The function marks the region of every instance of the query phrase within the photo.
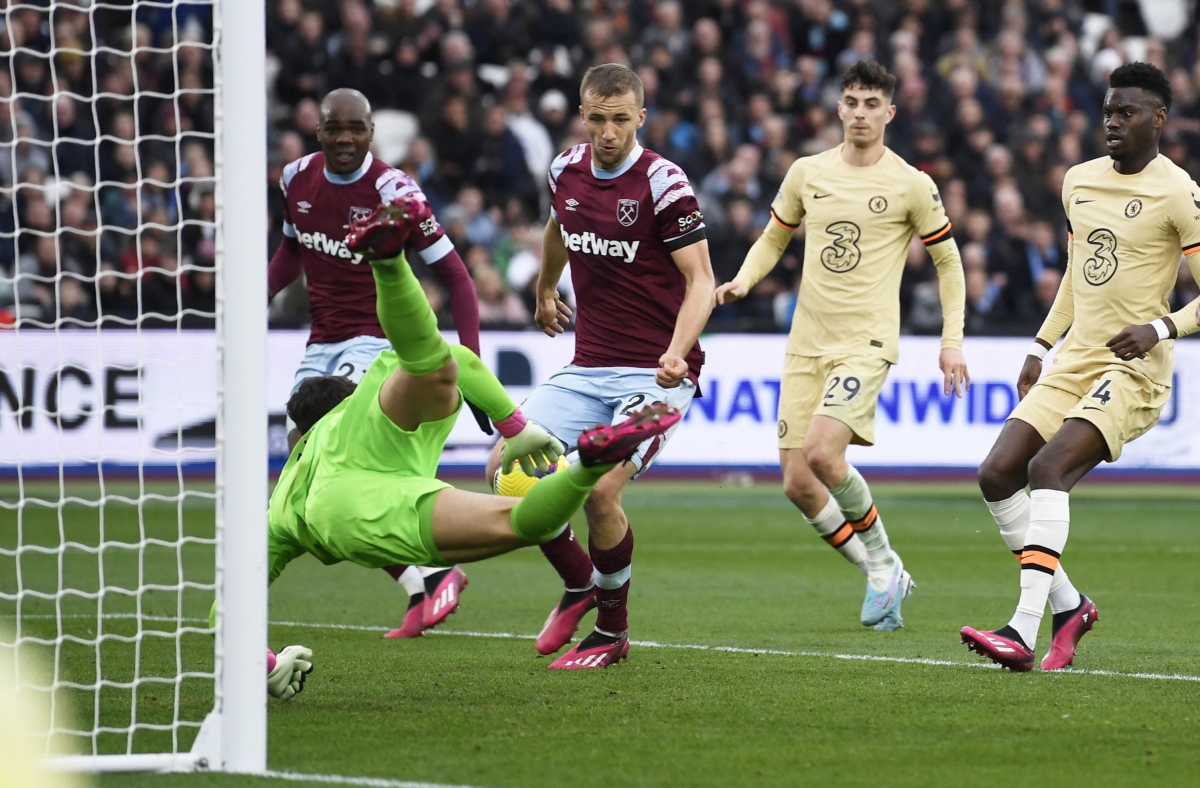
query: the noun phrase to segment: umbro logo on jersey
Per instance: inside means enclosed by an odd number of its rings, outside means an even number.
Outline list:
[[[1095,201],[1095,199],[1084,200],[1077,197],[1075,201],[1075,204],[1080,204],[1089,203]]]
[[[831,196],[832,193],[820,194],[814,193],[813,198],[816,199],[822,199],[826,197]]]
[[[565,202],[566,209],[572,211],[576,211],[579,202],[573,198],[568,198]]]
[[[599,238],[592,232],[578,233],[570,233],[559,225],[564,245],[570,250],[591,254],[620,258],[626,263],[632,263],[641,241],[624,241],[610,240]]]
[[[298,212],[303,213],[308,213],[312,207],[312,204],[306,201],[299,201],[297,204],[297,208]]]

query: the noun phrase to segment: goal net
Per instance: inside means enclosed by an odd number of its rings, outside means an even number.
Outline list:
[[[49,710],[49,729],[30,732],[37,746],[60,767],[80,770],[265,769],[266,503],[265,304],[265,111],[263,0],[21,0],[0,5],[0,506],[0,660],[17,684],[39,692]],[[209,627],[209,608],[216,600],[216,628]]]

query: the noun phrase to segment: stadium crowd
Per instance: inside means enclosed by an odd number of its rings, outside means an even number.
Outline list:
[[[903,0],[474,0],[269,0],[268,17],[270,245],[262,264],[280,241],[284,206],[277,185],[284,164],[317,149],[318,102],[333,87],[356,87],[376,109],[376,153],[417,178],[476,280],[483,328],[531,328],[532,292],[548,206],[545,173],[553,154],[586,138],[577,114],[579,78],[590,64],[615,61],[634,67],[644,82],[648,112],[642,143],[684,167],[701,199],[718,283],[731,280],[767,219],[768,207],[792,160],[838,145],[837,83],[840,72],[860,58],[880,59],[899,79],[887,144],[937,181],[967,269],[967,334],[1031,334],[1056,293],[1067,254],[1059,188],[1068,167],[1103,154],[1100,106],[1109,72],[1130,59],[1152,62],[1169,73],[1175,97],[1161,152],[1200,178],[1200,30],[1192,19],[1170,35],[1152,36],[1138,4],[1129,0]],[[27,4],[5,12],[0,50],[0,322],[110,319],[129,322],[140,312],[166,316],[142,324],[172,324],[182,308],[184,325],[206,325],[213,308],[213,113],[210,9],[202,5],[93,9],[81,0],[49,12]],[[803,246],[802,230],[774,272],[744,301],[717,309],[710,330],[786,332],[795,303]],[[901,293],[904,328],[908,333],[937,333],[942,321],[932,263],[918,242],[912,247]],[[302,326],[307,316],[303,287],[294,286],[272,305],[272,326]],[[1182,265],[1172,309],[1196,296],[1198,287]],[[434,309],[449,321],[445,297],[432,277],[423,278]]]

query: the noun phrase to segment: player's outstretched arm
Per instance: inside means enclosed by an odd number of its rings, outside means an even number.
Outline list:
[[[952,391],[960,398],[970,385],[969,373],[962,349],[965,317],[965,278],[959,249],[953,237],[928,245],[937,272],[939,296],[942,304],[943,326],[939,365],[944,375],[944,393],[948,394]]]
[[[712,269],[707,240],[703,239],[671,252],[672,260],[685,278],[685,295],[676,319],[672,340],[666,352],[660,358],[656,378],[658,385],[667,388],[677,387],[688,375],[688,367],[685,357],[695,345],[713,309],[715,280]]]
[[[536,299],[535,322],[544,333],[552,337],[564,332],[571,315],[571,310],[559,297],[557,287],[568,261],[568,253],[561,236],[561,232],[557,222],[552,216],[548,221],[544,231],[542,261],[536,285]]]
[[[771,271],[778,262],[791,240],[795,229],[785,227],[773,217],[760,236],[752,246],[733,281],[718,286],[715,291],[715,303],[721,305],[740,300]]]

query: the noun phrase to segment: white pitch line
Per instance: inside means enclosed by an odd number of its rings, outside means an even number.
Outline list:
[[[820,651],[774,649],[698,644],[681,644],[631,640],[631,645],[654,648],[784,656],[836,659],[851,661],[880,662],[952,667],[978,668],[1000,670],[1000,666],[993,663],[977,662],[965,662],[927,658],[900,657],[881,655],[851,654]],[[1162,681],[1179,681],[1200,683],[1200,676],[1184,674],[1169,674],[1068,668],[1054,672],[1062,674],[1115,677]],[[516,633],[442,630],[429,630],[428,634],[434,635],[501,639],[534,640],[536,636]],[[316,624],[301,622],[275,621],[272,625],[301,628],[332,629],[374,632],[390,631],[389,627],[335,624]]]
[[[267,771],[262,777],[295,782],[312,782],[338,785],[359,786],[366,788],[471,788],[471,786],[397,780],[384,778],[360,777],[320,774],[309,774],[286,771],[282,772],[274,771]]]
[[[949,667],[1000,669],[997,664],[982,662],[965,662],[927,658],[844,653],[804,650],[790,650],[699,644],[682,644],[632,640],[630,644],[638,647],[778,656],[787,656]],[[1113,670],[1067,668],[1054,672],[1061,674],[1126,678],[1159,681],[1178,681],[1200,683],[1200,675],[1111,671]],[[271,621],[271,626],[332,630],[341,630],[384,633],[390,631],[390,627],[380,626],[284,621]],[[443,630],[428,630],[431,635],[516,640],[534,640],[537,636],[517,633]],[[142,620],[166,622],[177,621],[175,617],[143,615]],[[103,618],[128,619],[136,618],[135,614],[109,614]],[[95,619],[93,615],[71,614],[61,618]],[[53,619],[54,614],[23,616],[30,619]],[[185,618],[182,623],[207,623],[207,619]]]

